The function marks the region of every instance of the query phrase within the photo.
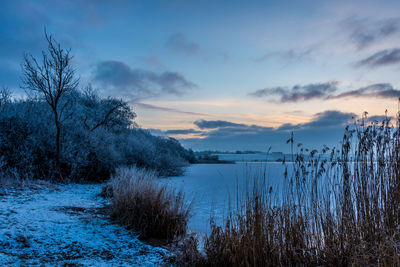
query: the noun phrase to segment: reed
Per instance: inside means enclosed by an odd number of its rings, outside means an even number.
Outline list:
[[[203,258],[192,265],[205,266],[367,266],[400,266],[400,147],[399,116],[394,124],[388,117],[382,122],[369,122],[365,115],[364,119],[351,127],[346,127],[340,149],[324,147],[321,151],[310,151],[299,145],[291,163],[285,163],[284,185],[281,189],[281,194],[272,193],[266,175],[254,178],[254,185],[250,187],[243,198],[238,198],[238,208],[232,211],[225,221],[225,225],[221,226],[211,223],[211,233],[205,238]],[[296,148],[293,137],[287,141]]]

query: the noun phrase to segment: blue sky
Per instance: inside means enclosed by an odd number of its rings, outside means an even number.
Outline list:
[[[400,3],[396,1],[148,1],[79,1],[9,1],[5,0],[0,11],[0,86],[10,87],[18,96],[23,94],[20,85],[20,65],[24,51],[40,56],[40,51],[45,48],[44,27],[64,46],[72,49],[75,65],[83,87],[90,83],[103,95],[122,98],[130,102],[137,115],[138,124],[158,134],[176,137],[186,146],[196,150],[209,149],[232,150],[265,150],[270,146],[275,150],[288,151],[285,142],[293,130],[299,141],[310,147],[338,144],[344,126],[368,110],[370,116],[382,116],[387,108],[389,116],[395,116],[400,92],[400,44]]]

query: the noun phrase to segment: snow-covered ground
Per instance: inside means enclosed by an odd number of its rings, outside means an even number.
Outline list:
[[[64,265],[93,266],[147,266],[162,265],[164,259],[169,253],[164,249],[150,246],[141,242],[130,232],[123,228],[108,221],[104,212],[104,206],[108,203],[98,195],[101,190],[101,184],[91,185],[69,184],[71,185],[42,186],[38,188],[10,189],[0,191],[0,266],[19,265]]]

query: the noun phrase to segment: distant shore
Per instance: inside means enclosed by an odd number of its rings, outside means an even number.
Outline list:
[[[218,160],[206,159],[200,159],[193,163],[194,164],[235,164],[236,162],[237,161],[225,160],[220,160],[216,159]]]

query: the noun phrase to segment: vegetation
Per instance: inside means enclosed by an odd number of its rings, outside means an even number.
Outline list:
[[[100,180],[108,178],[119,165],[127,166],[132,165],[153,170],[160,176],[177,175],[182,173],[181,167],[194,160],[193,152],[185,149],[175,139],[153,136],[148,132],[137,127],[133,120],[136,116],[127,102],[114,98],[102,98],[89,86],[81,90],[71,63],[72,58],[69,50],[65,50],[50,36],[46,36],[48,43],[48,52],[43,52],[43,57],[40,62],[31,55],[26,55],[23,64],[23,80],[28,96],[22,99],[15,99],[7,89],[0,89],[0,175],[13,177],[47,179]]]
[[[400,137],[398,116],[396,125],[391,125],[389,117],[381,123],[373,122],[366,126],[366,118],[353,129],[347,127],[340,150],[324,147],[321,152],[305,150],[298,144],[298,152],[285,173],[285,182],[281,192],[276,192],[270,187],[266,176],[258,177],[246,193],[244,199],[238,197],[238,207],[226,218],[225,226],[218,226],[212,223],[212,232],[205,238],[203,255],[195,249],[191,240],[182,252],[189,265],[208,266],[360,266],[396,266],[400,265]],[[293,146],[294,142],[292,137],[288,142]]]
[[[186,234],[188,218],[189,220],[190,205],[185,202],[183,194],[172,190],[165,184],[161,184],[156,179],[155,173],[141,169],[133,168],[119,168],[115,174],[104,188],[103,195],[111,197],[111,217],[118,222],[127,227],[139,233],[141,238],[145,239],[152,238],[171,240],[175,238]]]
[[[208,164],[230,164],[235,163],[234,161],[222,160],[220,160],[218,155],[204,154],[198,154],[196,159],[195,163]]]
[[[368,121],[366,117],[353,128],[347,127],[343,139],[341,149],[323,147],[321,151],[310,151],[297,144],[298,153],[291,158],[284,174],[284,185],[279,192],[269,186],[267,174],[254,180],[243,198],[237,197],[237,206],[226,219],[225,225],[221,226],[211,223],[211,232],[204,240],[204,251],[198,251],[196,238],[190,237],[183,242],[179,264],[210,266],[332,266],[363,265],[400,266],[400,113],[394,126],[388,117],[381,123]],[[176,192],[154,180],[156,176],[179,175],[187,162],[197,162],[194,153],[185,149],[175,139],[152,136],[149,132],[138,128],[134,122],[135,114],[127,102],[114,98],[102,98],[89,86],[82,90],[71,64],[70,50],[65,50],[50,36],[46,36],[48,43],[48,53],[44,52],[41,62],[27,54],[22,65],[25,89],[30,92],[26,98],[20,99],[13,98],[7,89],[0,90],[0,184],[23,183],[22,178],[50,179],[101,180],[112,176],[103,193],[111,198],[111,217],[116,221],[140,233],[142,238],[158,238],[170,240],[186,234],[190,209],[181,192]],[[219,159],[203,155],[198,161],[211,162]],[[294,147],[293,136],[287,141]],[[125,169],[119,166],[132,166]]]

